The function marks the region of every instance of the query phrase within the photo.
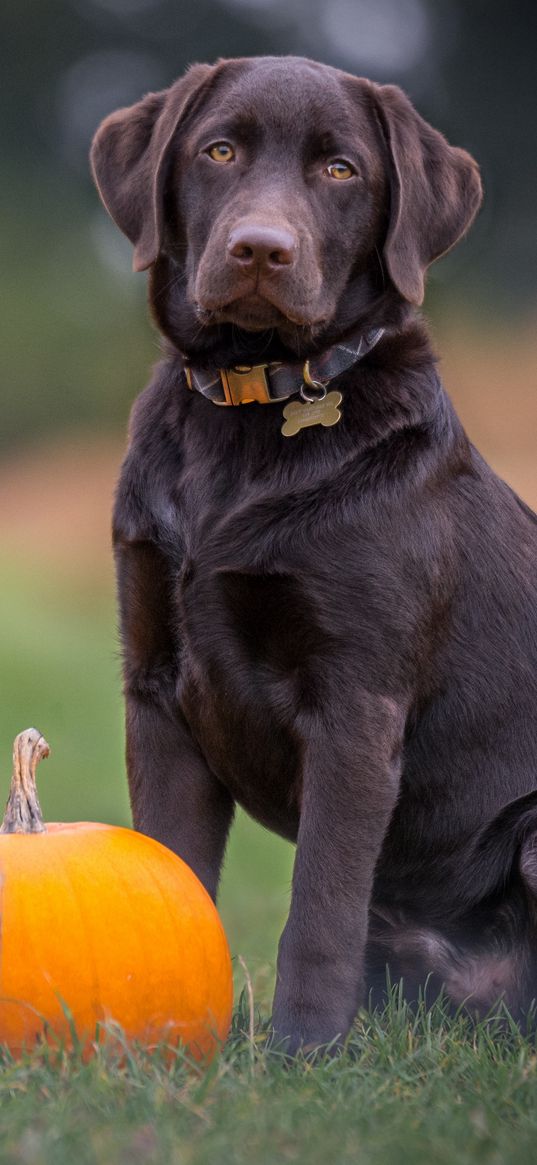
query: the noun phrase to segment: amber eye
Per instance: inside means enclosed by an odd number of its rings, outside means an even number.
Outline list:
[[[357,173],[351,164],[341,159],[332,162],[325,168],[325,173],[332,178],[339,181],[344,181],[353,177]]]
[[[235,152],[230,144],[226,142],[218,142],[208,148],[205,152],[216,162],[225,164],[234,160],[235,156]]]

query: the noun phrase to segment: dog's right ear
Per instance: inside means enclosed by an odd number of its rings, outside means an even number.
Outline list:
[[[94,138],[91,149],[91,168],[98,191],[107,210],[117,225],[135,246],[133,265],[134,271],[144,271],[157,260],[162,240],[164,190],[169,150],[179,125],[209,85],[218,66],[195,65],[177,82],[167,90],[149,95],[133,106],[118,110],[103,121]]]

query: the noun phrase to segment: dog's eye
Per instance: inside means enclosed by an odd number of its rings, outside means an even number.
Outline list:
[[[216,162],[225,164],[234,160],[235,156],[235,152],[232,146],[226,142],[218,142],[208,147],[205,152]]]
[[[337,159],[329,164],[325,169],[325,173],[330,177],[340,181],[344,181],[353,177],[356,173],[354,167],[346,161],[341,159]]]

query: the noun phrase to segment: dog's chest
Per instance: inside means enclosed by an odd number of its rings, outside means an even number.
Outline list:
[[[178,700],[212,770],[226,783],[235,798],[267,826],[291,838],[296,835],[300,797],[300,756],[303,744],[297,724],[304,724],[304,710],[316,705],[330,673],[338,667],[337,647],[356,620],[348,611],[354,568],[350,561],[348,534],[337,534],[334,521],[334,490],[349,495],[337,448],[329,434],[302,433],[305,442],[292,446],[281,437],[279,416],[261,409],[242,418],[209,406],[195,424],[185,423],[181,470],[175,478],[173,497],[166,497],[165,511],[174,514],[175,611],[178,651]],[[235,425],[233,440],[228,440],[227,419]],[[340,537],[347,551],[341,554]]]
[[[291,556],[277,549],[280,534],[278,508],[272,505],[269,486],[233,473],[233,466],[213,460],[210,471],[204,463],[194,468],[187,462],[176,494],[175,511],[182,558],[177,574],[175,619],[178,632],[179,655],[178,700],[210,766],[241,804],[264,824],[291,839],[297,835],[299,797],[299,748],[294,725],[309,667],[308,660],[319,637],[311,602],[298,578]],[[285,523],[284,507],[281,503],[281,522]]]
[[[182,645],[178,681],[178,700],[212,770],[225,783],[236,800],[265,825],[293,839],[298,825],[299,781],[299,752],[294,725],[306,663],[299,658],[292,626],[297,615],[293,581],[276,576],[250,574],[238,570],[210,567],[204,559],[199,565],[195,558],[180,585],[178,609]]]

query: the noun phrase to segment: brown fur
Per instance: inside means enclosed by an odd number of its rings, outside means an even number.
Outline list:
[[[537,520],[472,448],[440,384],[425,329],[415,314],[427,266],[457,242],[477,212],[482,192],[475,162],[422,120],[401,92],[298,58],[260,58],[193,67],[176,85],[108,118],[96,135],[92,157],[97,184],[110,214],[135,245],[135,269],[150,267],[150,306],[166,341],[165,356],[132,411],[129,446],[115,500],[114,536],[124,657],[128,771],[135,826],[181,853],[214,896],[235,803],[297,845],[291,908],[279,950],[273,1025],[290,1050],[344,1036],[364,995],[364,978],[375,990],[388,963],[407,976],[410,995],[430,971],[448,985],[457,1004],[469,989],[483,1007],[501,993],[522,1012],[535,994],[533,851],[537,795]],[[343,420],[332,429],[308,428],[290,441],[281,437],[281,408],[256,404],[222,410],[184,386],[182,353],[207,368],[311,357],[353,330],[385,327],[378,347],[334,382],[343,395]],[[209,157],[211,142],[231,141],[234,157],[226,166]],[[337,182],[326,168],[341,156],[353,165],[351,179]]]

